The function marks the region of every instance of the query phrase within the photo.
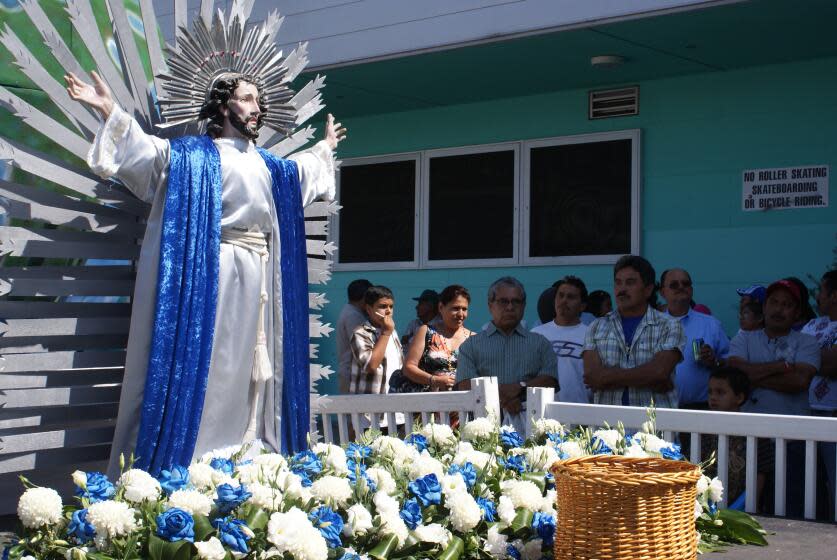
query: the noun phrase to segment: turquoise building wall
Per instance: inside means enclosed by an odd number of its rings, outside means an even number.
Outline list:
[[[837,208],[833,194],[829,208],[744,212],[741,208],[742,171],[746,169],[822,164],[837,168],[837,68],[837,57],[640,82],[640,112],[637,116],[588,121],[586,89],[575,90],[406,112],[372,115],[342,120],[350,128],[350,139],[341,148],[341,159],[356,157],[637,128],[642,130],[641,163],[641,254],[651,261],[658,273],[675,265],[688,269],[695,282],[695,300],[709,306],[731,335],[737,330],[737,288],[790,275],[818,278],[834,260]],[[566,274],[580,275],[590,290],[605,289],[612,293],[612,266],[525,266],[501,268],[467,268],[399,271],[384,270],[335,273],[326,290],[330,304],[324,309],[324,320],[334,324],[345,299],[346,284],[360,276],[393,289],[396,299],[396,325],[401,330],[414,315],[412,298],[426,288],[440,289],[451,283],[461,283],[470,289],[473,298],[468,325],[474,330],[489,319],[486,303],[487,286],[497,277],[511,273],[525,284],[530,299],[525,318],[532,325],[537,321],[535,299],[545,287]],[[320,340],[320,362],[336,365],[334,338]],[[320,391],[333,392],[332,379]],[[480,232],[456,232],[475,236]]]

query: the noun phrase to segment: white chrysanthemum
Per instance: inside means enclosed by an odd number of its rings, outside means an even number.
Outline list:
[[[383,458],[390,459],[396,459],[396,457],[406,452],[409,446],[400,439],[389,436],[378,436],[370,445],[375,454]]]
[[[637,444],[632,444],[627,447],[624,454],[625,457],[634,458],[646,458],[650,455],[643,449],[641,445]]]
[[[348,503],[352,496],[353,492],[348,479],[336,476],[326,475],[314,481],[310,489],[313,496],[320,501],[334,509],[344,507]]]
[[[201,515],[208,516],[214,503],[213,498],[195,490],[185,489],[181,489],[173,492],[170,496],[166,505],[167,509],[178,508],[183,510],[193,515]]]
[[[700,479],[697,482],[697,493],[698,497],[702,496],[708,491],[711,480],[706,475],[702,475]]]
[[[467,532],[474,528],[481,520],[482,516],[482,512],[477,503],[471,495],[466,492],[462,492],[453,499],[446,501],[446,505],[450,511],[450,522],[453,529],[462,532]]]
[[[234,478],[230,475],[220,470],[213,469],[211,475],[212,487],[216,487],[220,486],[224,484],[228,484],[233,487],[237,487],[240,486],[240,481]]]
[[[197,462],[191,464],[188,469],[189,473],[189,480],[197,489],[210,489],[214,488],[213,481],[213,474],[215,470],[207,464]]]
[[[304,498],[311,494],[305,491],[308,490],[302,486],[302,481],[298,475],[289,471],[281,471],[277,474],[275,479],[269,481],[269,485],[278,489],[291,500]]]
[[[397,488],[396,482],[390,472],[383,468],[379,467],[371,467],[366,470],[367,477],[375,484],[377,491],[383,491],[388,494],[393,494],[396,492]]]
[[[438,480],[444,476],[445,470],[441,462],[430,455],[426,449],[413,460],[409,468],[409,476],[412,480],[431,474],[435,474]]]
[[[347,463],[347,457],[345,451],[339,446],[328,443],[318,443],[311,450],[320,457],[325,468],[330,468],[337,473],[344,474],[348,472]]]
[[[138,528],[134,509],[129,507],[127,503],[108,500],[91,504],[88,508],[86,519],[93,527],[97,534],[110,539],[130,534]]]
[[[498,501],[497,512],[500,519],[505,525],[511,525],[516,515],[516,510],[514,504],[508,496],[502,495]]]
[[[553,419],[543,418],[535,421],[533,429],[535,437],[540,437],[546,434],[553,433],[561,435],[565,433],[564,427],[561,423]]]
[[[556,501],[556,489],[546,491],[546,496],[542,498],[541,506],[537,509],[543,513],[555,515],[556,511],[555,509]]]
[[[538,538],[525,543],[520,551],[522,560],[539,560],[543,557],[542,548],[543,544],[542,539]]]
[[[276,470],[282,469],[287,467],[287,461],[281,454],[275,453],[263,453],[253,457],[253,463],[265,466],[270,467]]]
[[[507,553],[508,537],[498,531],[501,529],[496,525],[492,525],[488,530],[485,544],[483,548],[492,558],[499,559],[503,559],[507,557]]]
[[[62,501],[60,496],[54,489],[42,487],[28,488],[22,495],[18,504],[17,513],[23,525],[28,528],[38,528],[44,526],[49,526],[58,523],[62,518]]]
[[[557,447],[559,452],[567,458],[575,458],[583,456],[584,452],[579,443],[575,441],[566,441],[561,443]]]
[[[451,537],[451,533],[441,525],[437,523],[425,525],[418,525],[413,531],[413,535],[421,542],[426,542],[435,543],[446,546]]]
[[[399,548],[405,544],[409,535],[409,530],[400,515],[398,511],[393,512],[383,512],[379,515],[381,522],[381,532],[385,535],[395,535],[399,542]]]
[[[124,496],[126,500],[135,503],[140,503],[146,501],[155,501],[161,496],[161,487],[158,481],[145,471],[138,469],[130,469],[122,474],[117,484],[124,489]]]
[[[453,457],[453,464],[462,465],[467,462],[472,463],[477,470],[482,471],[489,465],[492,464],[493,457],[491,454],[482,452],[475,450],[471,444],[467,442],[460,442]]]
[[[242,451],[243,444],[233,445],[214,449],[205,453],[200,457],[199,461],[203,463],[210,463],[213,459],[217,458],[230,459],[234,454],[238,454]]]
[[[497,423],[487,418],[481,417],[465,424],[461,431],[461,438],[466,441],[472,441],[479,439],[487,438],[497,432],[498,428]]]
[[[646,452],[659,454],[663,448],[670,447],[670,443],[660,438],[653,434],[643,433],[639,433],[634,436],[634,439],[638,441],[642,447]]]
[[[453,433],[453,430],[446,424],[440,424],[430,423],[425,425],[421,433],[426,437],[427,441],[443,447],[446,446],[456,444],[456,438]]]
[[[399,502],[394,498],[382,491],[377,491],[373,497],[373,502],[378,513],[385,514],[393,513],[398,514],[400,510]]]
[[[530,510],[538,507],[543,497],[540,490],[533,482],[521,480],[509,480],[501,483],[501,487],[503,495],[508,496],[515,508],[525,508]]]
[[[197,550],[199,558],[203,560],[222,560],[226,557],[226,552],[220,540],[213,536],[209,540],[201,542],[194,542],[194,545]]]
[[[348,537],[352,537],[364,534],[373,528],[373,519],[371,513],[361,504],[353,504],[347,511],[347,520],[343,527],[343,534]]]
[[[467,493],[468,491],[467,485],[464,479],[460,473],[444,475],[441,480],[440,483],[443,493],[448,500],[453,499],[454,496],[461,493]]]
[[[549,445],[544,445],[518,450],[514,450],[513,453],[523,455],[527,464],[531,470],[539,471],[546,470],[554,463],[560,459],[553,446]]]
[[[701,504],[697,499],[695,502],[694,514],[694,518],[697,519],[701,516],[703,512],[703,508]]]
[[[709,485],[709,499],[713,502],[720,502],[723,496],[724,487],[722,482],[719,478],[715,477],[711,481]]]
[[[273,513],[270,518],[267,529],[267,540],[275,546],[276,551],[280,554],[289,553],[295,560],[328,560],[328,550],[327,543],[318,530],[310,522],[306,513],[293,506],[287,513]]]
[[[245,483],[248,487],[254,483],[265,482],[276,476],[273,468],[257,464],[250,462],[252,463],[243,464],[236,467],[237,477],[240,483]]]
[[[618,431],[614,429],[600,429],[593,432],[593,437],[597,437],[608,446],[611,450],[615,450],[618,442],[623,438]]]
[[[256,482],[247,485],[247,490],[252,494],[247,502],[252,503],[257,506],[270,512],[278,511],[282,505],[283,495],[280,490],[269,485]]]

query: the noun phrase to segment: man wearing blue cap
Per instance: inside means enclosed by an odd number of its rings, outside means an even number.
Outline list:
[[[411,321],[407,326],[401,339],[403,347],[406,351],[413,337],[420,327],[427,324],[438,316],[438,311],[439,295],[436,291],[429,289],[425,289],[419,296],[413,298],[417,303],[415,308],[416,312],[416,318]]]

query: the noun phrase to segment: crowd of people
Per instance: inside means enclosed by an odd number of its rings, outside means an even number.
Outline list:
[[[487,304],[492,319],[476,332],[465,327],[472,296],[462,285],[451,285],[438,292],[427,288],[416,299],[416,316],[399,340],[393,318],[395,299],[391,290],[359,278],[348,285],[348,300],[337,322],[338,373],[341,393],[397,393],[467,389],[471,378],[493,376],[498,380],[503,421],[524,430],[527,387],[554,387],[559,401],[616,405],[780,414],[834,416],[837,409],[837,270],[823,274],[816,295],[818,317],[809,303],[809,289],[797,278],[787,278],[739,289],[739,329],[731,339],[707,306],[696,303],[692,276],[680,267],[663,271],[658,280],[652,264],[641,256],[625,255],[613,268],[613,298],[604,290],[589,292],[579,277],[565,276],[541,293],[537,305],[540,324],[530,329],[523,319],[528,294],[519,280],[506,275],[489,286]],[[729,502],[743,495],[744,469],[742,441],[731,438]],[[763,502],[768,502],[773,456],[771,441],[759,445],[759,487],[765,489]],[[824,457],[824,479],[834,480],[834,449]],[[789,444],[789,471],[805,456]],[[790,484],[791,495],[799,484]]]

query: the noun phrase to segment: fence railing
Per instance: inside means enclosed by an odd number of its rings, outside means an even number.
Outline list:
[[[656,424],[666,440],[673,441],[678,433],[689,433],[690,461],[697,463],[707,457],[701,457],[701,435],[717,436],[717,474],[727,489],[729,478],[729,438],[733,436],[746,437],[746,456],[745,511],[752,513],[756,512],[757,485],[757,438],[775,440],[774,515],[786,516],[786,478],[788,466],[787,442],[803,440],[805,449],[804,474],[804,517],[813,520],[816,515],[817,491],[817,443],[837,443],[837,418],[684,410],[658,408],[656,412]],[[533,421],[542,418],[556,419],[564,424],[598,426],[606,422],[614,426],[621,421],[627,429],[638,430],[648,419],[645,408],[554,402],[554,389],[530,389],[527,397],[528,415],[527,430],[531,429]],[[837,504],[837,490],[832,497]]]
[[[317,430],[326,443],[347,443],[350,439],[350,428],[356,435],[370,424],[373,429],[379,429],[384,418],[387,426],[395,426],[397,414],[402,414],[408,424],[412,423],[413,418],[420,418],[423,423],[428,423],[433,415],[436,423],[449,423],[452,413],[458,413],[460,420],[491,414],[500,418],[497,378],[479,378],[471,380],[471,389],[466,391],[435,392],[402,394],[322,396],[311,401],[312,419],[312,430]],[[335,439],[334,422],[338,427]]]

